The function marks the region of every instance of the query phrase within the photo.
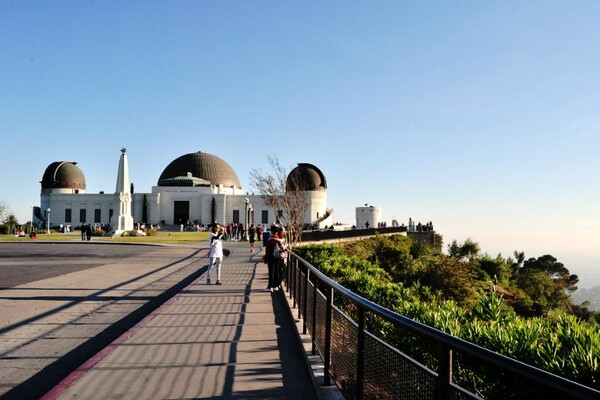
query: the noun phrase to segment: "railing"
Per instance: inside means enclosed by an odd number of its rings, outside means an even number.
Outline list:
[[[327,230],[305,231],[302,234],[302,242],[306,242],[341,239],[340,240],[364,236],[372,236],[377,233],[384,234],[389,234],[407,232],[407,227],[387,227],[385,228],[353,229],[349,230]]]
[[[600,399],[600,392],[491,351],[407,318],[382,307],[355,294],[330,279],[296,254],[290,253],[285,276],[287,291],[299,317],[303,322],[303,333],[312,336],[312,353],[320,355],[324,365],[324,385],[336,384],[346,399],[413,399],[417,400],[428,399],[533,399],[550,398],[573,399]],[[394,330],[397,343],[391,344],[382,340],[370,328],[381,326]]]

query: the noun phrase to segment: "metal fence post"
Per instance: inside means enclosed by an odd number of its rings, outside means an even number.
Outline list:
[[[324,385],[327,386],[331,385],[331,378],[330,374],[331,362],[331,349],[332,327],[333,296],[334,290],[332,286],[328,286],[326,300],[327,300],[326,307],[326,319],[325,342],[324,369]]]
[[[308,300],[307,301],[308,295],[308,288],[310,280],[310,270],[307,266],[306,268],[306,272],[303,297],[302,313],[303,321],[303,334],[307,334],[307,317],[306,319],[307,314]]]
[[[437,400],[445,400],[449,398],[449,388],[452,381],[452,350],[440,343],[439,346],[439,362],[438,371],[437,394]]]
[[[315,275],[315,279],[313,291],[313,298],[312,321],[312,326],[311,330],[312,342],[312,348],[311,352],[313,356],[316,354],[316,330],[317,308],[317,303],[318,287],[319,277]]]
[[[290,281],[290,299],[293,299],[293,306],[291,307],[295,308],[297,306],[296,301],[296,275],[295,266],[291,266],[289,269],[289,273],[291,278]]]
[[[363,400],[364,386],[364,371],[365,349],[365,311],[363,307],[359,305],[358,308],[358,331],[357,360],[356,392],[356,400]]]
[[[303,297],[302,284],[303,278],[302,269],[303,265],[297,262],[296,267],[298,276],[297,283],[296,297],[298,298],[298,309],[297,318],[300,319],[301,317],[303,305]]]

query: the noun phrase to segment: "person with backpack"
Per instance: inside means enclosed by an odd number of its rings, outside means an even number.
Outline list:
[[[287,249],[283,241],[285,231],[283,227],[281,227],[270,237],[265,250],[264,260],[268,266],[268,272],[269,280],[267,288],[270,292],[278,291],[281,287],[282,276],[284,264],[287,257]]]

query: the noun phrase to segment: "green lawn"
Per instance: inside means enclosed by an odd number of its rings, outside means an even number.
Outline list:
[[[158,232],[156,236],[136,237],[117,237],[113,238],[92,236],[92,241],[98,241],[116,243],[149,243],[172,244],[189,244],[207,241],[209,237],[209,232]],[[82,239],[79,231],[65,234],[61,233],[38,233],[38,240],[65,241],[78,241]],[[13,235],[0,235],[0,242],[32,241],[29,237],[16,237]]]

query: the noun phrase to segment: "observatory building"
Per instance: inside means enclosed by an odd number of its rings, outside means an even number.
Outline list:
[[[35,210],[36,222],[53,227],[70,225],[75,228],[85,223],[94,226],[110,224],[116,231],[131,229],[134,222],[153,224],[176,225],[191,223],[206,225],[216,221],[222,223],[270,224],[278,220],[282,210],[271,210],[260,195],[248,195],[241,185],[237,174],[227,162],[217,156],[199,151],[180,156],[166,166],[149,193],[136,193],[130,183],[126,150],[122,149],[117,174],[115,193],[88,193],[85,175],[75,161],[53,161],[46,169],[42,177],[40,207]],[[288,190],[302,191],[309,201],[304,223],[319,227],[331,223],[331,210],[326,209],[327,193],[327,184],[325,176],[315,165],[300,162],[288,175]],[[292,187],[291,181],[299,183]],[[289,179],[294,176],[301,179]]]

